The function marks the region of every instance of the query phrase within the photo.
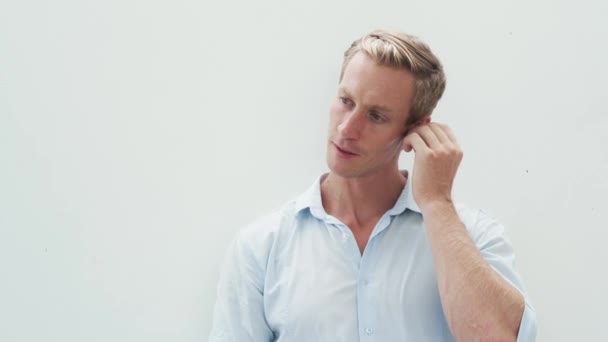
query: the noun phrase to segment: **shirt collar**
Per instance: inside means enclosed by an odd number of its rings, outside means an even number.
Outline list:
[[[317,178],[311,186],[302,194],[296,198],[295,205],[296,214],[308,207],[313,215],[321,219],[325,219],[329,216],[326,212],[322,204],[320,188],[320,184],[329,173],[324,173],[317,177]],[[421,213],[420,209],[413,199],[411,183],[407,170],[400,170],[401,173],[408,178],[404,187],[394,206],[387,212],[391,215],[398,215],[402,213],[407,209],[420,213]]]

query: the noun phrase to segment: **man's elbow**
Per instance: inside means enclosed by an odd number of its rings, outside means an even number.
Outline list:
[[[455,336],[457,341],[468,342],[472,341],[479,342],[516,342],[518,338],[519,328],[521,320],[512,320],[501,318],[482,319],[475,322],[469,322],[468,327],[459,331],[461,332],[460,336]]]
[[[517,331],[511,331],[500,328],[496,328],[491,330],[491,331],[480,333],[476,338],[472,339],[473,341],[486,342],[517,342]]]

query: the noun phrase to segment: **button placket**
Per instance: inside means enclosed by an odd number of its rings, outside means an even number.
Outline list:
[[[361,258],[358,279],[357,293],[358,305],[358,316],[361,328],[360,332],[361,336],[361,341],[373,341],[372,335],[376,336],[377,312],[377,292],[372,285],[373,270],[375,251],[374,239],[373,238],[369,240],[365,250]]]

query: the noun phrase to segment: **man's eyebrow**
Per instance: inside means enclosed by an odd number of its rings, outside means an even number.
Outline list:
[[[379,111],[387,113],[392,112],[392,111],[390,108],[380,105],[371,104],[367,106],[372,109],[379,110]],[[339,91],[343,93],[347,96],[352,98],[352,96],[347,89],[343,88],[344,87],[339,87]]]

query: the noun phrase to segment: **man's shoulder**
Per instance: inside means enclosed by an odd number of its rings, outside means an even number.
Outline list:
[[[272,243],[281,232],[281,231],[288,227],[290,222],[293,220],[295,212],[294,208],[295,200],[289,200],[287,202],[263,215],[256,218],[238,230],[236,238],[242,243],[251,244],[258,247],[265,244]]]
[[[458,215],[462,221],[468,228],[475,225],[478,219],[479,214],[482,210],[467,205],[463,203],[455,203],[454,206]]]
[[[500,221],[496,219],[494,215],[490,214],[486,210],[468,206],[464,204],[460,203],[455,205],[456,210],[460,219],[466,227],[469,233],[475,242],[479,242],[480,239],[488,238],[490,236],[498,236],[504,234],[504,227]]]
[[[461,203],[457,203],[455,206],[457,212],[461,219],[466,223],[477,224],[481,224],[486,223],[489,221],[497,221],[496,216],[492,213],[486,209],[469,206],[465,204]]]

